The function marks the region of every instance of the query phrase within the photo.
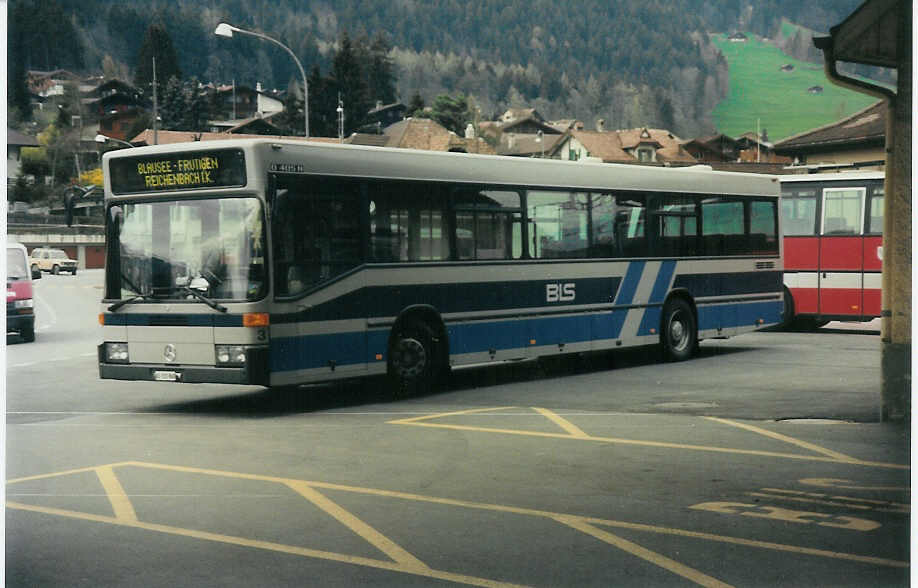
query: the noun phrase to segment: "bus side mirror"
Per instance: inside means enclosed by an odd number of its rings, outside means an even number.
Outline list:
[[[113,206],[109,208],[109,216],[107,226],[109,236],[116,236],[120,235],[121,229],[123,222],[123,209],[119,206]]]

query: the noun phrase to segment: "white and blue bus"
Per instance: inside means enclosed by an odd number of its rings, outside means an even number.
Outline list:
[[[387,373],[401,392],[426,390],[451,368],[656,344],[670,361],[690,358],[702,338],[726,337],[779,323],[783,305],[781,236],[779,225],[779,183],[774,176],[716,172],[700,167],[676,169],[377,148],[290,140],[250,139],[144,147],[107,153],[104,158],[107,258],[99,363],[101,378],[284,386]]]

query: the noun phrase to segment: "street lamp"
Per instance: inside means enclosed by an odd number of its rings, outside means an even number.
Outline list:
[[[253,36],[273,43],[281,47],[289,54],[296,64],[303,79],[304,87],[304,103],[305,135],[307,139],[309,136],[308,99],[308,82],[302,66],[299,60],[296,56],[287,46],[276,40],[264,34],[245,30],[231,25],[227,23],[219,23],[214,32],[215,35],[228,38],[232,38],[233,34],[238,33]]]
[[[102,134],[97,134],[94,139],[96,143],[104,144],[110,141],[118,143],[125,145],[131,149],[135,146],[129,142],[112,137],[107,136]]]

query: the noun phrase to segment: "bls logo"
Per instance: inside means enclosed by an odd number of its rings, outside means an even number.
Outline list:
[[[546,285],[546,301],[549,302],[572,301],[575,299],[575,283],[550,283]]]

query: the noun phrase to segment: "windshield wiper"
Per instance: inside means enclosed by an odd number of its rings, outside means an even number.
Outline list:
[[[220,312],[225,313],[229,310],[226,307],[209,298],[197,291],[187,286],[179,286],[180,290],[191,295],[198,300],[206,304],[212,308]]]
[[[141,300],[156,299],[151,295],[138,293],[138,294],[126,299],[121,300],[109,306],[108,309],[110,312],[114,312],[126,305],[132,303],[136,301]]]

